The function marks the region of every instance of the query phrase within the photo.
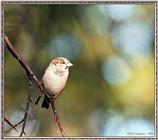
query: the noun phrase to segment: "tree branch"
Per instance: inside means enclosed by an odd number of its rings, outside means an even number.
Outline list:
[[[5,116],[4,118],[5,123],[6,121],[12,128],[13,125]],[[17,133],[19,131],[15,128],[13,128]],[[6,131],[6,133],[9,133],[11,131]]]
[[[31,89],[32,83],[30,77],[28,83],[29,83],[28,86],[29,87],[28,90],[28,96],[26,104],[25,114],[24,117],[25,115],[23,124],[22,129],[20,134],[20,138],[24,133],[24,131],[26,123],[28,113],[29,109],[29,105],[31,98]],[[29,76],[28,75],[28,77],[29,77]]]
[[[14,57],[17,59],[20,64],[24,69],[26,72],[28,76],[29,73],[30,78],[35,82],[37,86],[43,94],[44,94],[50,98],[52,98],[47,93],[44,88],[41,84],[41,83],[37,78],[35,74],[30,68],[23,60],[17,52],[9,40],[7,36],[4,36],[5,41],[4,39],[4,41],[5,45],[9,51],[13,56]]]
[[[61,122],[55,106],[54,102],[57,98],[56,96],[54,99],[54,96],[52,97],[51,98],[45,89],[43,85],[42,87],[41,81],[37,79],[36,75],[35,74],[30,68],[23,60],[13,46],[9,40],[7,36],[4,36],[4,43],[7,48],[12,55],[16,58],[22,67],[26,72],[27,75],[29,79],[29,81],[31,80],[35,82],[36,86],[40,91],[40,94],[35,104],[38,104],[38,102],[40,99],[42,95],[43,94],[44,94],[52,100],[51,105],[52,105],[52,109],[54,114],[55,122],[57,125],[59,129],[62,136],[65,136],[64,130],[61,124]],[[26,133],[24,131],[27,118],[27,114],[29,109],[29,102],[31,94],[31,93],[28,92],[28,96],[25,112],[24,118],[16,124],[11,127],[10,130],[14,128],[23,122],[24,122],[23,125],[20,136],[23,136],[21,135]],[[30,91],[30,86],[29,89]]]
[[[16,127],[21,124],[24,120],[25,116],[24,115],[23,119],[16,124],[14,126],[12,123],[11,129],[10,127],[7,131],[6,129],[6,133],[9,133],[12,129],[16,129],[17,131]],[[24,134],[26,135],[25,131]]]
[[[54,115],[54,120],[56,124],[56,125],[59,129],[62,136],[66,136],[64,130],[64,128],[63,128],[59,117],[55,106],[54,101],[51,101],[51,105]]]

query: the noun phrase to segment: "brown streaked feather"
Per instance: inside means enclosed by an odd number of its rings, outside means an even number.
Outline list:
[[[55,59],[50,62],[54,65],[61,63],[60,62],[60,61]]]
[[[63,61],[64,63],[64,58],[63,57],[59,57],[54,59],[50,62],[54,65],[59,64],[61,64]]]

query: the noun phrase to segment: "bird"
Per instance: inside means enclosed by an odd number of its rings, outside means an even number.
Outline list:
[[[46,108],[47,110],[49,107],[49,105],[51,101],[50,96],[51,97],[56,96],[60,94],[61,94],[66,84],[69,74],[69,68],[74,65],[66,58],[64,57],[58,57],[54,59],[49,63],[49,65],[45,71],[43,76],[42,79],[42,83],[45,89],[49,95],[50,97],[49,97],[45,95],[42,105],[42,108]]]

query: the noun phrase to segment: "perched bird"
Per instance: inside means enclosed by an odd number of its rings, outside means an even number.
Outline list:
[[[69,66],[70,68],[73,64],[67,59],[63,57],[60,57],[53,59],[50,63],[46,70],[42,79],[42,82],[44,86],[50,97],[57,96],[55,95],[61,94],[61,93],[63,90],[67,81],[69,73]],[[48,98],[45,94],[45,97],[42,104],[42,108],[46,108],[47,109],[49,108],[50,98]]]

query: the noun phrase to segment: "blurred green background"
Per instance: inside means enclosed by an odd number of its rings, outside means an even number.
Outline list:
[[[4,4],[4,32],[9,38],[23,58],[36,74],[40,80],[47,66],[52,59],[58,56],[64,56],[71,60],[74,65],[70,70],[70,75],[63,95],[56,102],[58,111],[66,132],[67,136],[141,136],[154,136],[155,118],[154,95],[154,65],[155,61],[154,32],[154,5],[48,5],[16,4]],[[14,124],[23,117],[27,95],[28,85],[28,80],[24,70],[5,48],[4,51],[4,115]],[[61,136],[56,131],[51,108],[47,110],[41,108],[42,99],[38,106],[34,105],[35,100],[39,94],[39,90],[34,87],[32,89],[32,103],[30,109],[25,131],[28,136]],[[19,133],[13,130],[8,134],[4,136],[19,136]],[[5,129],[10,128],[5,122]]]

